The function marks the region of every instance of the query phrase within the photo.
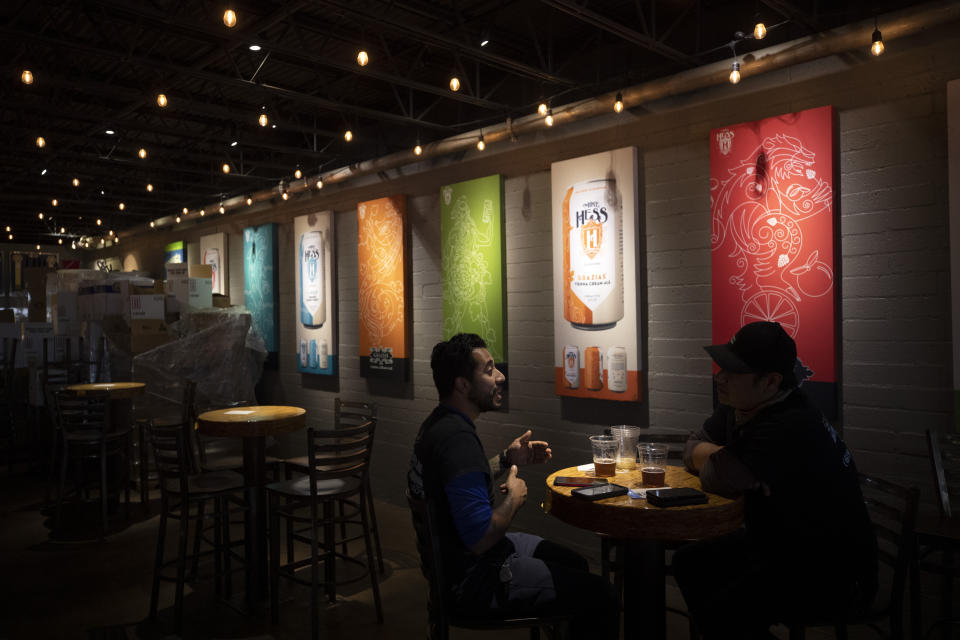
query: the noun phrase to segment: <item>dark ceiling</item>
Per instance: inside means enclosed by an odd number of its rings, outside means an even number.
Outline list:
[[[758,15],[772,29],[761,43],[748,38],[737,43],[738,54],[912,5],[916,1],[720,0],[295,0],[290,2],[177,0],[4,0],[0,5],[0,142],[0,225],[10,226],[16,243],[56,244],[63,226],[65,244],[81,235],[103,235],[105,229],[123,230],[188,209],[215,208],[218,200],[276,187],[281,180],[291,180],[298,165],[308,175],[414,147],[533,112],[542,99],[558,105],[728,58],[736,31],[750,32]],[[237,25],[226,28],[222,15],[228,6],[237,11]],[[355,61],[360,47],[369,52],[370,63],[363,68]],[[454,94],[447,84],[455,73],[463,86]],[[20,81],[24,68],[34,73],[32,85]],[[257,124],[262,110],[268,115],[268,127]],[[169,101],[164,109],[156,103],[161,91]],[[344,130],[352,129],[354,140],[344,141]]]

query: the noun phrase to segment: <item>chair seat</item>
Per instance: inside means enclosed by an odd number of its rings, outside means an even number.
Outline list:
[[[355,493],[361,489],[362,481],[358,478],[351,476],[347,477],[324,480],[317,483],[317,494],[321,497],[335,497]],[[278,482],[267,485],[267,489],[285,496],[300,498],[310,497],[310,479],[308,475],[297,479]]]
[[[188,477],[188,490],[189,495],[212,494],[242,489],[244,485],[244,479],[242,475],[233,471],[225,470],[206,472]],[[172,493],[180,493],[180,486],[178,481],[172,479],[165,482],[165,488]]]
[[[121,440],[129,436],[132,430],[127,429],[116,431],[106,432],[96,429],[89,430],[80,430],[64,431],[62,435],[64,440],[72,443],[89,444],[94,444],[98,443],[102,440],[109,442]]]
[[[205,462],[202,466],[202,470],[211,472],[227,470],[241,469],[244,467],[242,454],[234,454],[214,455],[208,454]],[[279,464],[283,460],[273,456],[265,456],[265,464],[268,466]]]

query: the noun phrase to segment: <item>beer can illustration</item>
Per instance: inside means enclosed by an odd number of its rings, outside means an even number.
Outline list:
[[[301,368],[308,368],[308,350],[307,343],[305,339],[301,339],[300,342],[299,356]]]
[[[580,364],[579,347],[575,345],[568,345],[563,348],[564,376],[566,388],[575,389],[579,387],[580,379]]]
[[[574,184],[567,189],[562,208],[564,318],[576,328],[587,330],[601,330],[613,327],[624,317],[622,213],[621,199],[614,179],[597,179]]]
[[[326,303],[325,299],[324,248],[323,231],[309,231],[302,235],[300,241],[300,316],[301,324],[307,327],[317,327],[322,326],[325,320]]]
[[[219,252],[218,248],[207,248],[204,252],[202,258],[202,263],[211,266],[212,276],[212,293],[223,293],[218,286],[219,282],[220,260]]]
[[[328,345],[326,340],[322,338],[319,339],[318,360],[318,369],[324,370],[329,368],[329,362]]]
[[[309,369],[316,369],[318,362],[317,343],[315,339],[311,339],[309,342],[308,365],[307,365]]]
[[[607,386],[610,391],[615,392],[625,392],[627,387],[627,357],[625,347],[614,346],[608,349],[606,358],[607,372]]]
[[[602,355],[598,346],[588,346],[584,351],[584,380],[586,389],[593,390],[600,390],[603,386],[603,370]]]

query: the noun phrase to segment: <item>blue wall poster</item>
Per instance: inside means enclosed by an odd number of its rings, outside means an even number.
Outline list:
[[[326,211],[294,218],[296,300],[296,346],[297,370],[303,373],[326,375],[335,375],[337,371],[337,345],[335,295],[334,254],[334,228],[332,212]]]
[[[277,276],[276,259],[276,227],[273,223],[254,227],[248,227],[243,230],[244,304],[251,313],[253,326],[259,335],[264,339],[267,351],[272,354],[278,351],[277,313],[278,309],[276,302],[277,293],[276,280]]]

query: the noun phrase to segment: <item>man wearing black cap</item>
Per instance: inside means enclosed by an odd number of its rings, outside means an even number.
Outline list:
[[[745,528],[732,534],[690,545],[677,551],[673,560],[674,573],[697,627],[705,638],[769,638],[771,623],[819,619],[827,622],[850,608],[868,604],[876,589],[876,542],[863,501],[852,456],[840,437],[799,387],[796,344],[777,322],[756,322],[743,326],[729,343],[705,347],[720,370],[715,377],[720,406],[688,440],[683,458],[689,471],[699,474],[704,490],[730,497],[745,496]]]

